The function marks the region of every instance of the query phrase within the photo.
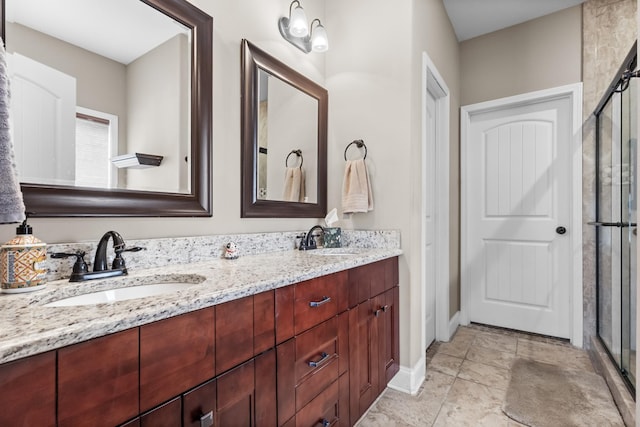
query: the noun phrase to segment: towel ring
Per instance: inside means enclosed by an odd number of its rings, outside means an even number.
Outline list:
[[[296,149],[298,150],[292,150],[287,156],[285,162],[285,167],[288,167],[288,163],[289,157],[293,154],[300,158],[300,166],[298,167],[302,168],[303,163],[304,159],[303,158],[301,149]]]
[[[344,157],[345,161],[347,160],[346,153],[347,155],[347,151],[351,145],[356,144],[357,148],[362,148],[364,147],[365,152],[362,160],[366,159],[367,153],[367,148],[363,140],[359,139],[361,140],[355,140],[348,144],[345,149],[344,153]]]

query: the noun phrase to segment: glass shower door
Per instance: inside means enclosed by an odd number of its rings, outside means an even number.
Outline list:
[[[635,389],[636,297],[636,156],[637,126],[636,82],[633,78],[625,85],[618,86],[618,91],[612,93],[601,109],[596,112],[597,122],[597,173],[596,177],[597,197],[596,227],[597,256],[598,334],[628,385]]]

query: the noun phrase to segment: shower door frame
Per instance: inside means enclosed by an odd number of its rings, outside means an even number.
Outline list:
[[[622,85],[622,74],[629,70],[635,70],[637,63],[637,41],[636,41],[625,58],[604,95],[594,111],[596,143],[595,150],[595,164],[596,168],[595,179],[595,209],[596,221],[588,224],[594,225],[599,224],[600,212],[600,138],[601,132],[600,115],[616,93],[625,91],[617,89]],[[596,336],[606,350],[607,354],[619,373],[629,391],[635,396],[635,387],[631,382],[622,365],[622,343],[623,339],[622,334],[622,320],[623,316],[621,303],[620,310],[620,320],[621,326],[619,339],[621,343],[620,356],[620,361],[616,359],[600,334],[601,319],[600,306],[600,253],[599,249],[600,235],[600,227],[597,226],[595,230],[596,236],[596,247],[595,251],[596,269]],[[629,226],[625,227],[620,225],[620,230]],[[637,261],[630,259],[630,263]]]

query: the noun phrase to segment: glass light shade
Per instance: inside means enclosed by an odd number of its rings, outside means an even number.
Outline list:
[[[289,30],[290,34],[296,37],[303,37],[308,35],[308,23],[305,12],[301,6],[297,6],[291,13],[288,30]]]
[[[312,31],[311,42],[312,50],[316,52],[324,52],[328,50],[329,45],[327,33],[324,27],[319,23]]]

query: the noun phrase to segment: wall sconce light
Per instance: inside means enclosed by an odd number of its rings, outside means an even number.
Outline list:
[[[290,6],[289,18],[285,17],[280,18],[278,25],[281,34],[283,38],[307,54],[312,51],[317,52],[324,52],[328,50],[328,38],[326,30],[319,19],[314,19],[308,28],[306,15],[298,0],[293,0]],[[294,4],[298,5],[293,9]]]

